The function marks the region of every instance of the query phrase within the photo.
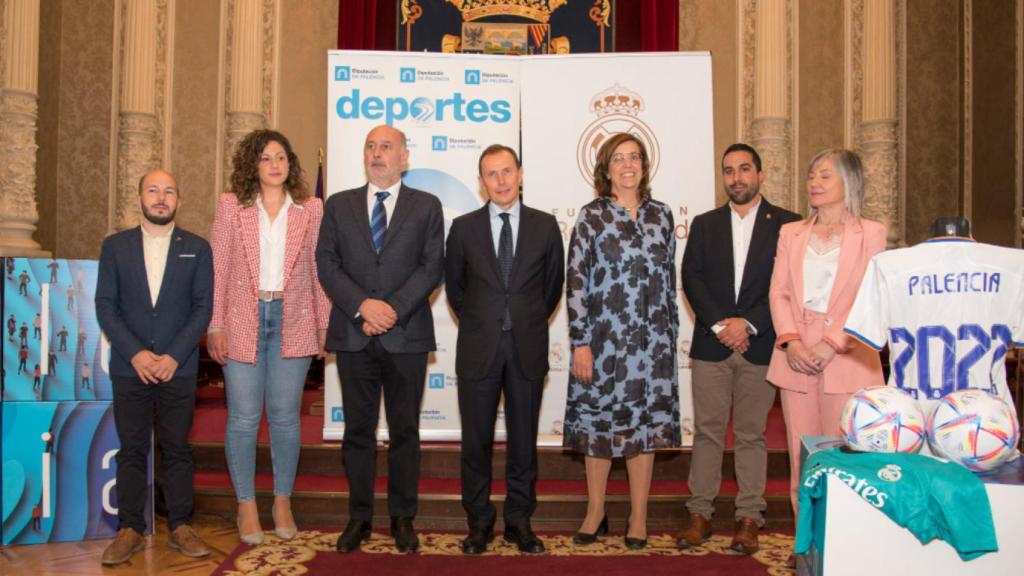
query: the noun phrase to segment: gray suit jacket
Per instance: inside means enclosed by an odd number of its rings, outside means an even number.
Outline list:
[[[316,253],[319,280],[333,303],[326,344],[329,351],[355,352],[364,349],[371,339],[362,332],[362,319],[357,316],[359,306],[367,298],[381,299],[389,303],[399,316],[396,325],[378,338],[385,349],[395,353],[427,352],[435,350],[436,346],[429,296],[440,284],[443,268],[444,223],[441,203],[434,195],[402,185],[394,209],[390,215],[380,254],[373,249],[367,206],[367,185],[332,195],[326,202]]]

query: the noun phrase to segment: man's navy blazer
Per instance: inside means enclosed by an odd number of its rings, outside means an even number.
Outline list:
[[[456,357],[456,372],[459,377],[472,380],[484,378],[492,365],[499,343],[506,304],[509,309],[512,322],[512,333],[522,373],[529,379],[540,379],[549,371],[548,320],[560,301],[564,282],[565,267],[562,237],[556,219],[551,215],[521,204],[518,240],[508,287],[504,285],[493,241],[489,203],[479,209],[456,218],[452,224],[447,243],[445,286],[449,303],[459,320]]]
[[[379,255],[374,248],[370,228],[366,185],[334,194],[326,202],[316,252],[319,281],[333,303],[326,343],[327,351],[358,352],[366,347],[371,338],[362,332],[363,319],[357,316],[360,305],[368,298],[385,300],[399,316],[396,325],[378,337],[382,346],[391,353],[418,353],[435,351],[436,341],[429,299],[432,292],[439,287],[443,272],[444,246],[444,218],[440,200],[432,194],[402,184],[393,212],[388,215],[387,226]]]
[[[101,328],[112,344],[110,371],[111,376],[132,377],[138,375],[130,363],[133,356],[145,348],[159,355],[168,354],[178,362],[177,376],[196,375],[198,363],[198,343],[207,329],[212,314],[213,286],[212,252],[207,241],[178,227],[173,229],[164,274],[156,304],[152,305],[145,263],[141,226],[108,236],[102,244],[95,300],[97,317]]]

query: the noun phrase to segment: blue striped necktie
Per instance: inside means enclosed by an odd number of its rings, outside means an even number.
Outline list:
[[[379,191],[375,193],[376,199],[372,212],[371,223],[371,233],[374,246],[377,253],[380,252],[387,226],[387,216],[384,202],[391,194],[386,191]]]

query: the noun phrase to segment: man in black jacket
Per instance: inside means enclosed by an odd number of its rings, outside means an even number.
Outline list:
[[[495,144],[484,150],[479,161],[479,182],[490,200],[484,207],[455,219],[448,238],[446,261],[446,295],[459,320],[456,359],[459,404],[462,421],[461,477],[463,506],[467,513],[470,533],[463,543],[464,554],[482,554],[493,537],[496,509],[490,501],[494,429],[499,398],[504,394],[507,437],[507,494],[503,510],[505,529],[504,538],[526,553],[542,553],[545,549],[530,527],[530,518],[536,506],[537,451],[536,444],[543,382],[548,370],[548,319],[559,303],[564,279],[563,241],[554,216],[525,206],[519,201],[522,172],[518,156],[512,148]]]
[[[691,226],[682,264],[682,286],[696,317],[691,347],[695,434],[688,482],[692,495],[687,503],[691,525],[676,537],[680,549],[699,545],[710,537],[713,502],[719,491],[725,434],[731,411],[735,442],[735,473],[740,488],[736,498],[736,532],[730,548],[748,555],[758,550],[758,532],[764,522],[767,451],[765,437],[766,418],[775,399],[775,389],[765,378],[775,339],[769,306],[769,290],[779,230],[783,224],[800,219],[799,215],[772,205],[760,195],[759,186],[765,177],[759,156],[753,148],[740,142],[727,148],[722,159],[722,180],[730,202],[695,218]]]

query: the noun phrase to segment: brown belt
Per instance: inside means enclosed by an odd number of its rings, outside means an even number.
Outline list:
[[[283,299],[284,293],[283,291],[264,291],[260,290],[257,294],[258,299],[261,301],[268,302]]]

